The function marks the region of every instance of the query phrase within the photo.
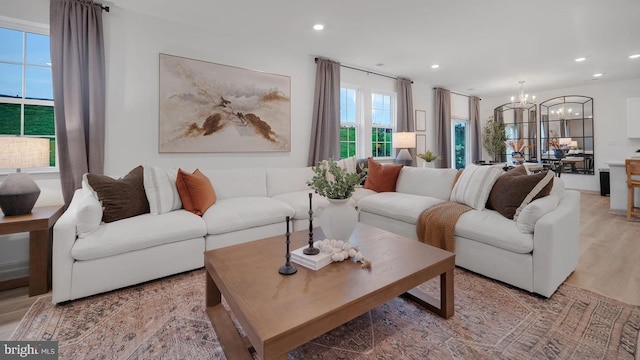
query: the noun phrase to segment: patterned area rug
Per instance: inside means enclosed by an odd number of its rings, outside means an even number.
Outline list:
[[[569,285],[562,285],[551,299],[544,299],[464,270],[455,269],[455,315],[446,321],[402,298],[397,298],[290,352],[289,359],[639,359],[640,307],[628,305]],[[225,359],[224,355],[204,310],[205,270],[197,270],[140,285],[55,306],[51,304],[51,296],[44,296],[37,300],[25,316],[12,336],[11,340],[59,340],[60,359]],[[420,287],[435,294],[440,286],[435,280]]]

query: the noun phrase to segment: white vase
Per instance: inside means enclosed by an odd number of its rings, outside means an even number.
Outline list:
[[[433,168],[435,167],[435,163],[433,161],[431,162],[423,161],[422,163],[422,167],[427,168]]]
[[[357,221],[357,212],[354,206],[350,203],[350,199],[328,199],[330,204],[323,209],[319,216],[320,226],[327,239],[335,239],[348,241],[355,228]]]

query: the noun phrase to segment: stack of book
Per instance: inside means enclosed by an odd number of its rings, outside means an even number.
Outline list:
[[[303,250],[309,246],[306,246],[295,250],[291,252],[291,261],[311,269],[314,270],[318,270],[332,262],[330,253],[325,253],[321,252],[316,255],[307,255],[303,253]]]

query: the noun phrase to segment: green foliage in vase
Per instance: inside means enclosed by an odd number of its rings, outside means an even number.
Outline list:
[[[367,172],[363,165],[360,173],[352,173],[348,172],[343,168],[339,166],[335,160],[329,158],[329,160],[321,162],[316,166],[311,168],[315,174],[312,179],[307,181],[307,184],[319,195],[332,199],[349,199],[355,190],[355,186],[360,184],[362,180],[366,177]]]
[[[505,145],[506,135],[505,131],[504,124],[495,119],[491,116],[485,125],[483,129],[482,138],[482,144],[484,148],[489,154],[491,156],[496,160],[496,156],[505,152]]]
[[[442,157],[441,156],[433,153],[429,150],[422,154],[418,154],[417,156],[427,162],[430,162],[438,160]]]

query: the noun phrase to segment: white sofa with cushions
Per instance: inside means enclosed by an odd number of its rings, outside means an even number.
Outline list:
[[[565,190],[562,180],[554,177],[551,194],[531,202],[522,209],[515,221],[507,218],[496,211],[487,209],[480,210],[472,209],[461,216],[455,226],[455,243],[456,265],[531,292],[549,297],[577,266],[579,237],[580,195],[577,191]],[[417,240],[416,223],[423,209],[450,200],[457,171],[452,169],[434,169],[406,167],[401,170],[396,183],[396,192],[385,192],[365,197],[359,203],[360,221]]]
[[[285,233],[285,217],[291,217],[293,230],[308,229],[308,194],[312,192],[305,182],[314,175],[310,167],[300,168],[282,168],[204,169],[200,170],[210,179],[217,196],[216,202],[201,217],[180,208],[180,202],[175,200],[176,194],[175,189],[159,188],[157,195],[175,208],[160,214],[147,213],[107,223],[99,222],[103,212],[94,215],[95,226],[87,226],[85,218],[95,212],[87,204],[93,195],[86,189],[78,189],[69,207],[54,226],[52,272],[53,302],[57,303],[87,296],[202,267],[204,263],[203,251],[277,235]],[[318,214],[320,209],[329,202],[313,193],[314,212]],[[174,174],[178,171],[154,168],[161,176],[163,171]]]
[[[145,167],[145,189],[152,212],[107,223],[101,222],[102,210],[93,193],[87,189],[78,189],[69,207],[54,226],[52,273],[54,303],[75,299],[202,267],[204,251],[285,233],[285,216],[291,216],[293,231],[308,229],[308,195],[311,191],[305,182],[313,176],[311,168],[202,169],[202,173],[209,178],[217,196],[216,202],[201,216],[183,210],[170,180],[176,171]],[[456,262],[459,266],[545,296],[550,296],[577,265],[579,220],[579,193],[565,190],[557,177],[552,195],[534,201],[520,215],[518,221],[510,220],[491,210],[471,211],[463,215],[455,228]],[[422,210],[449,199],[456,174],[454,169],[404,168],[400,171],[395,192],[378,192],[358,187],[352,199],[358,204],[360,221],[411,238],[416,238],[416,220]],[[314,214],[318,214],[329,201],[313,194]],[[147,173],[155,174],[155,181],[148,182]],[[525,213],[535,220],[520,221]]]

